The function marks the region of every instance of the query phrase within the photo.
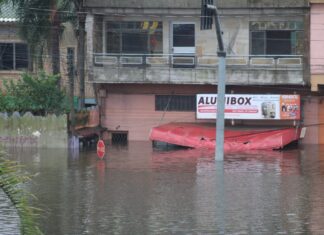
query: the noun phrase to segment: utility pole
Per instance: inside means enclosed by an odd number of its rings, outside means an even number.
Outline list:
[[[218,50],[217,54],[219,59],[218,66],[218,83],[217,88],[218,86],[217,99],[217,110],[216,133],[215,156],[216,161],[224,161],[224,135],[225,123],[224,118],[225,114],[225,101],[226,79],[226,53],[224,47],[222,35],[217,7],[214,4],[213,0],[202,0],[202,14],[201,29],[205,30],[206,29],[211,29],[213,22],[213,16],[215,21],[216,33],[218,44]]]
[[[68,48],[67,55],[67,66],[69,82],[69,94],[70,112],[69,118],[70,120],[70,129],[71,137],[73,138],[75,130],[75,118],[74,99],[74,69],[75,71],[74,64],[74,57],[75,53],[74,48]]]

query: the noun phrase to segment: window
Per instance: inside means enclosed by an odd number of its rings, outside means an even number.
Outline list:
[[[27,69],[28,67],[28,49],[26,44],[20,43],[0,43],[0,70],[18,70]]]
[[[194,54],[195,52],[195,24],[193,23],[174,23],[172,24],[173,32],[173,53],[176,54]]]
[[[106,53],[120,53],[141,54],[145,54],[162,53],[162,22],[154,21],[143,21],[139,22],[106,22]]]
[[[75,67],[74,69],[75,53],[75,49],[72,47],[68,47],[67,50],[67,68],[68,76],[72,76],[74,75],[74,71]]]
[[[193,24],[173,24],[173,46],[176,47],[195,47],[195,25]]]
[[[190,95],[156,95],[155,98],[155,107],[156,111],[195,111],[196,109],[196,96]]]
[[[126,132],[112,132],[112,137],[111,141],[113,145],[127,145],[128,141],[128,133]]]
[[[253,22],[250,24],[251,36],[251,44],[250,51],[251,55],[303,55],[303,27],[302,23],[298,22]]]

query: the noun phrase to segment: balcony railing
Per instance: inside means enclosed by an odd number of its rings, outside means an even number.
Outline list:
[[[185,68],[215,68],[218,64],[218,57],[214,54],[201,55],[187,54],[102,54],[96,53],[94,56],[94,65],[100,67],[104,66],[113,67],[162,67]],[[226,57],[226,66],[252,67],[256,69],[261,68],[302,68],[303,62],[303,56],[295,55],[244,55],[230,55]]]

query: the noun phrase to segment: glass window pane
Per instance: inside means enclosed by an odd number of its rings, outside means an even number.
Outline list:
[[[27,69],[28,67],[28,49],[26,44],[17,44],[15,45],[16,47],[16,68],[17,70],[22,69]]]
[[[107,31],[113,32],[114,31],[118,31],[119,33],[120,29],[120,23],[118,22],[106,22]]]
[[[0,46],[0,69],[3,70],[11,70],[14,68],[13,65],[13,44],[5,43],[1,43]]]
[[[173,46],[176,47],[195,47],[195,25],[193,24],[174,24],[173,27]]]
[[[156,53],[163,53],[163,37],[162,26],[162,22],[153,21],[153,22],[143,22],[143,27],[148,29],[149,37],[148,47],[149,53],[153,54]]]
[[[107,32],[106,45],[106,52],[109,53],[120,53],[121,49],[120,51],[120,33],[118,32]]]
[[[292,49],[291,42],[291,31],[282,30],[280,31],[267,31],[266,34],[267,39],[266,41],[267,45],[266,52],[269,55],[291,55],[292,52],[291,47]]]
[[[265,53],[265,32],[261,31],[259,32],[251,32],[252,41],[251,46],[251,54],[254,55],[264,55]]]
[[[106,22],[106,52],[109,53],[120,53],[120,45],[121,41],[120,38],[121,26],[120,22]]]
[[[149,52],[153,54],[154,53],[163,53],[163,39],[162,32],[155,32],[155,33],[149,36]]]
[[[303,31],[297,31],[292,33],[296,34],[295,35],[296,41],[295,48],[293,45],[293,52],[291,53],[298,55],[303,55],[304,53],[304,35]]]
[[[154,21],[138,21],[136,22],[107,22],[106,45],[106,49],[107,53],[134,53],[138,54],[157,53],[162,53],[163,44],[162,41],[163,40],[162,33],[162,22]]]
[[[122,38],[122,52],[125,53],[137,53],[139,54],[143,53],[143,54],[148,52],[148,35],[144,33],[123,33]]]

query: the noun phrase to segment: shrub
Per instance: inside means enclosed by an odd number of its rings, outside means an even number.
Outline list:
[[[12,80],[9,82],[4,82],[5,90],[0,96],[0,111],[12,112],[14,111],[25,112],[29,111],[37,115],[45,115],[49,113],[61,114],[68,112],[68,101],[66,96],[64,92],[57,87],[58,76],[48,75],[41,73],[37,76],[33,76],[29,74],[23,74],[21,79],[15,84]]]

